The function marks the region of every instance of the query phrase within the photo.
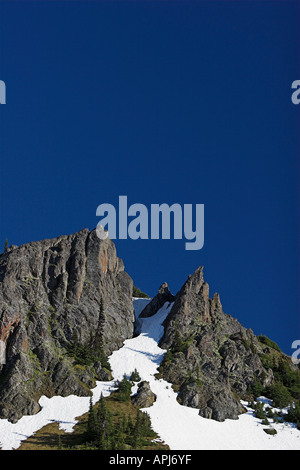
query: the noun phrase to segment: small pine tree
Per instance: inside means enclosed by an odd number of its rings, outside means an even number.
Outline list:
[[[265,419],[267,418],[266,413],[264,410],[264,404],[261,402],[256,402],[254,405],[255,416],[259,419]]]
[[[58,450],[62,450],[62,445],[61,436],[59,433],[58,438]]]
[[[141,377],[140,377],[139,373],[136,368],[135,368],[133,372],[132,372],[130,377],[130,381],[134,382],[138,382],[141,381]]]
[[[133,297],[144,298],[149,298],[148,294],[147,294],[143,292],[138,288],[134,286],[133,287]]]
[[[291,395],[286,387],[280,382],[274,382],[273,384],[267,387],[267,393],[266,395],[273,400],[273,405],[276,407],[282,408],[287,406],[288,405],[293,402],[292,396]]]
[[[117,426],[114,429],[112,438],[111,445],[112,450],[124,450],[125,448],[125,443],[124,434],[121,429]]]
[[[170,349],[167,349],[167,351],[164,356],[163,358],[163,362],[166,363],[170,361],[171,363],[173,360],[174,356]]]
[[[253,382],[253,383],[248,386],[248,393],[252,394],[255,397],[260,397],[263,392],[264,388],[260,381],[255,378]]]
[[[97,414],[97,436],[98,446],[99,450],[110,450],[112,445],[113,431],[111,416],[105,405],[105,401],[101,393]]]
[[[88,417],[87,430],[87,440],[92,442],[93,441],[96,439],[97,435],[96,415],[94,407],[93,408],[92,398],[90,398],[89,407]]]
[[[294,405],[290,406],[290,407],[287,414],[285,416],[285,420],[289,422],[292,422],[297,424],[297,428],[299,429],[300,421],[300,405],[296,403]]]
[[[134,426],[130,415],[128,417],[127,424],[127,428],[126,432],[127,434],[131,434],[133,430]]]
[[[131,389],[132,385],[130,381],[127,378],[126,374],[125,373],[121,382],[119,382],[118,387],[117,400],[120,401],[129,401],[130,399]]]
[[[141,430],[143,436],[153,437],[155,434],[155,433],[152,428],[151,421],[149,414],[147,412],[143,412],[142,414],[141,421],[142,421]]]
[[[136,450],[140,446],[141,434],[141,414],[140,410],[137,410],[136,419],[132,434],[132,449]]]

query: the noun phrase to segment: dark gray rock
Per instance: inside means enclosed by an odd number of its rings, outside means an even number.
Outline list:
[[[152,406],[156,399],[155,395],[151,390],[149,382],[145,381],[143,381],[138,384],[138,389],[137,394],[132,397],[132,403],[139,408],[146,408]]]
[[[153,316],[166,302],[172,303],[174,301],[174,297],[169,290],[167,283],[165,281],[160,287],[157,294],[156,295],[146,306],[142,311],[139,317],[140,318],[144,318]]]
[[[34,242],[10,249],[0,257],[0,340],[5,343],[6,355],[6,363],[0,366],[0,417],[15,421],[25,414],[36,413],[39,409],[38,400],[42,394],[49,396],[56,394],[65,396],[72,394],[85,396],[91,394],[90,388],[94,386],[96,379],[103,380],[110,378],[110,374],[97,359],[96,364],[79,364],[69,352],[71,346],[75,344],[87,351],[93,352],[101,346],[106,356],[121,347],[124,340],[133,337],[134,317],[132,302],[132,293],[133,283],[130,277],[124,270],[123,262],[117,256],[114,243],[109,239],[102,240],[98,238],[95,230],[84,229],[72,235]]]
[[[184,405],[198,408],[201,416],[223,422],[227,418],[236,419],[244,410],[237,397],[241,397],[246,393],[249,386],[257,379],[266,385],[272,381],[273,376],[271,370],[265,370],[261,362],[259,355],[262,351],[259,341],[250,329],[246,329],[233,317],[224,313],[222,307],[219,295],[215,294],[211,300],[209,296],[209,287],[203,278],[203,268],[199,267],[193,275],[189,277],[181,289],[176,295],[174,304],[164,324],[165,330],[160,346],[170,351],[160,369],[163,378],[172,383],[179,392],[178,399]]]

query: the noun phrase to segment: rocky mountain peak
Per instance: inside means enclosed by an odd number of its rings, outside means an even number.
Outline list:
[[[175,385],[179,392],[179,399],[182,404],[197,408],[202,416],[222,421],[227,418],[236,418],[244,411],[236,396],[242,395],[255,380],[260,380],[265,384],[270,383],[272,379],[272,372],[264,369],[258,354],[261,350],[259,343],[252,331],[245,328],[235,319],[223,312],[219,294],[215,293],[212,299],[209,298],[209,287],[203,276],[203,267],[199,267],[187,280],[175,297],[175,301],[170,313],[164,324],[165,330],[160,346],[170,351],[161,368],[161,372],[164,378]]]
[[[204,277],[203,270],[204,270],[203,266],[199,266],[195,271],[193,274],[190,274],[178,293],[177,294],[178,298],[184,295],[188,295],[190,292],[199,293],[204,283]]]
[[[122,347],[124,341],[138,333],[133,310],[133,281],[125,271],[123,261],[117,256],[115,244],[108,238],[99,239],[95,230],[84,229],[76,233],[13,247],[0,256],[0,332],[2,364],[0,364],[0,417],[15,422],[24,415],[37,413],[40,409],[38,402],[41,395],[49,397],[56,395],[67,396],[71,394],[82,396],[90,395],[96,381],[112,379],[107,356]],[[203,267],[199,266],[186,280],[176,295],[172,295],[166,282],[162,283],[156,295],[147,304],[140,316],[141,320],[154,315],[168,302],[170,311],[164,322],[164,332],[159,345],[168,351],[160,367],[160,375],[175,387],[181,404],[199,409],[200,416],[222,421],[228,418],[236,419],[243,410],[240,400],[256,382],[264,386],[271,384],[274,378],[272,368],[263,365],[262,358],[265,352],[252,330],[244,328],[235,318],[223,312],[220,296],[217,292],[210,299],[208,283],[204,279]],[[144,383],[139,395],[153,397]]]
[[[5,346],[5,364],[0,365],[0,416],[15,421],[24,414],[32,414],[39,410],[38,400],[41,394],[51,395],[58,394],[65,396],[71,393],[88,396],[96,378],[104,379],[109,373],[101,362],[105,363],[105,356],[122,346],[124,340],[132,337],[134,326],[134,316],[132,302],[133,279],[124,271],[124,265],[121,259],[117,257],[115,245],[110,239],[100,240],[94,230],[83,229],[77,233],[25,244],[8,251],[0,257],[0,338]]]

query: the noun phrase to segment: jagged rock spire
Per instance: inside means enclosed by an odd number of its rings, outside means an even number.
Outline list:
[[[140,315],[140,318],[144,318],[149,317],[155,314],[166,302],[170,303],[174,301],[174,296],[172,295],[166,282],[164,282],[160,287],[157,294],[156,295],[146,306],[143,310]]]

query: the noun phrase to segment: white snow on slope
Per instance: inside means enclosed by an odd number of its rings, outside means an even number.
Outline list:
[[[39,403],[42,408],[40,412],[35,415],[27,416],[23,416],[18,422],[13,424],[5,419],[0,419],[0,448],[3,450],[10,450],[17,449],[23,441],[37,432],[38,430],[52,422],[59,422],[59,428],[68,432],[72,432],[74,426],[77,422],[76,418],[87,412],[89,408],[89,397],[80,397],[73,395],[67,397],[55,396],[50,399],[44,396],[40,398]],[[108,396],[114,388],[114,382],[98,382],[96,387],[93,390],[93,400],[96,402],[100,397],[102,392],[104,396]]]
[[[123,347],[111,355],[109,359],[114,380],[121,380],[124,374],[130,375],[133,370],[137,368],[142,380],[150,381],[150,387],[156,395],[156,400],[153,406],[144,410],[150,415],[153,428],[169,446],[171,450],[218,449],[242,450],[253,449],[287,450],[300,449],[300,432],[295,426],[281,423],[271,425],[279,432],[274,436],[267,435],[264,431],[260,420],[253,416],[251,408],[237,420],[227,420],[221,423],[203,418],[198,415],[198,410],[182,406],[176,400],[176,394],[169,383],[155,378],[159,365],[166,351],[159,348],[158,343],[163,334],[163,328],[162,324],[171,309],[172,304],[165,304],[154,316],[139,320],[139,328],[141,332],[137,337],[125,341]],[[73,395],[68,397],[53,397],[49,399],[43,396],[39,402],[42,408],[40,412],[33,416],[25,416],[13,425],[6,420],[0,420],[0,443],[3,450],[17,449],[23,440],[32,435],[39,429],[53,421],[60,422],[60,428],[67,432],[71,432],[79,416],[88,411],[89,405],[89,397],[78,397]],[[115,388],[113,382],[98,382],[93,391],[93,399],[94,403],[99,400],[101,393],[107,397]],[[149,300],[133,298],[136,319]]]
[[[171,450],[225,450],[268,449],[272,450],[287,449],[300,449],[300,431],[296,429],[294,425],[282,424],[272,424],[279,434],[271,436],[262,431],[266,426],[261,425],[261,421],[253,416],[253,411],[249,408],[247,413],[240,416],[238,420],[227,420],[221,423],[216,421],[203,418],[198,415],[198,410],[180,405],[176,400],[177,395],[173,390],[171,384],[161,379],[157,380],[154,376],[166,351],[158,347],[158,342],[163,334],[162,323],[171,309],[172,305],[165,304],[163,308],[153,317],[142,319],[141,326],[141,334],[136,338],[125,341],[123,348],[112,354],[110,361],[113,371],[114,377],[122,378],[124,372],[128,375],[136,367],[143,381],[148,379],[151,388],[157,398],[153,406],[144,410],[150,415],[153,428],[165,442],[169,445]],[[134,306],[138,311],[140,300],[134,299]]]

